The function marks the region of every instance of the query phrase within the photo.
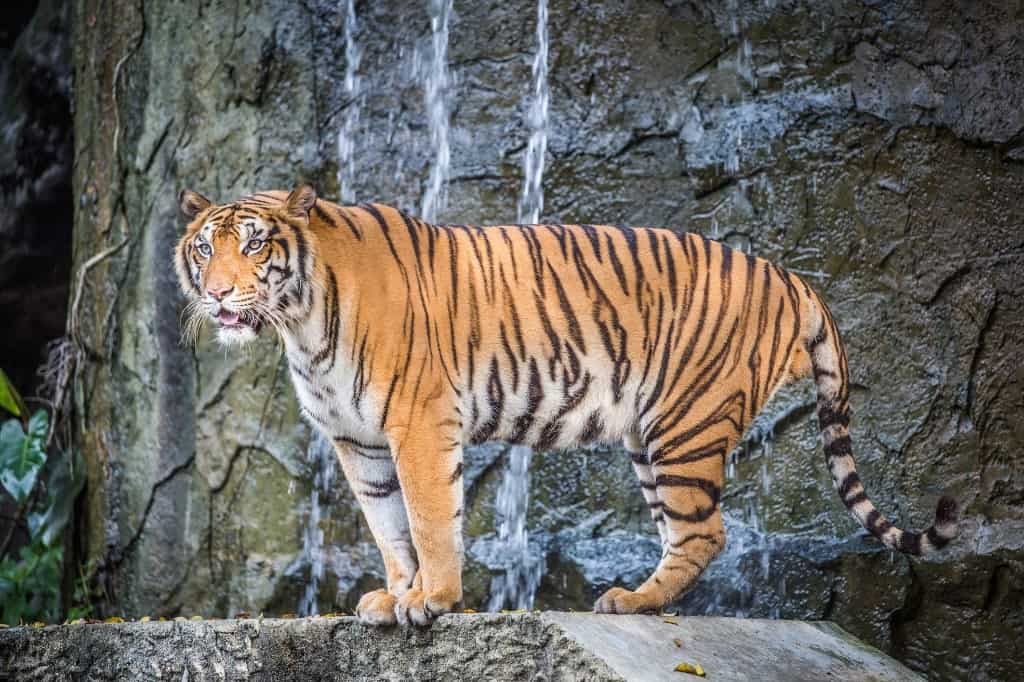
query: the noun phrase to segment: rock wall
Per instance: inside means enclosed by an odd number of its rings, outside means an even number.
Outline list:
[[[889,2],[674,2],[582,3],[552,0],[549,7],[551,109],[543,220],[670,226],[704,233],[779,262],[802,275],[829,300],[848,344],[852,376],[855,450],[871,495],[896,522],[917,528],[929,522],[937,495],[949,490],[964,506],[963,539],[933,559],[909,561],[864,542],[830,489],[816,437],[810,386],[780,394],[729,466],[730,549],[680,606],[688,612],[831,619],[915,668],[941,678],[1001,679],[1020,668],[1024,605],[1024,394],[1022,193],[1024,189],[1023,20],[1003,3]],[[175,192],[186,184],[218,200],[309,179],[329,198],[337,194],[336,136],[346,111],[360,105],[352,182],[357,196],[417,211],[431,163],[422,76],[431,51],[427,2],[356,3],[364,98],[353,100],[345,90],[344,16],[335,2],[226,2],[216,7],[80,0],[74,6],[76,266],[92,259],[75,324],[84,350],[75,396],[77,442],[90,461],[85,544],[106,595],[102,610],[130,615],[296,612],[305,598],[325,611],[351,608],[361,592],[381,582],[381,568],[369,534],[329,455],[299,418],[279,346],[266,338],[250,353],[227,355],[206,337],[193,350],[178,342],[180,302],[168,255],[182,227],[175,211]],[[456,3],[450,29],[452,179],[444,221],[486,223],[513,221],[520,185],[536,6],[517,0],[506,3]],[[536,606],[583,609],[612,582],[638,583],[656,563],[657,546],[627,458],[611,448],[535,455],[529,521],[535,550],[547,559]],[[486,604],[503,446],[484,446],[467,454],[467,602]]]
[[[68,291],[73,213],[71,194],[72,132],[71,112],[70,3],[62,0],[18,3],[3,14],[0,24],[0,222],[0,319],[5,327],[0,337],[0,364],[21,393],[35,397],[39,383],[35,370],[43,361],[45,344],[63,334]]]

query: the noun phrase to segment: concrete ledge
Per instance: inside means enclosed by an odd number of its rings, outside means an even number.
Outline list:
[[[710,680],[919,680],[916,675],[891,658],[859,642],[832,624],[722,618],[669,618],[654,616],[616,616],[575,613],[449,615],[439,619],[431,629],[391,628],[383,630],[366,627],[353,618],[268,619],[192,621],[54,626],[0,630],[0,680],[117,679],[235,680],[245,679],[296,680],[346,679],[361,680],[455,679],[578,680],[633,680],[698,679],[673,670],[678,662],[700,663]]]

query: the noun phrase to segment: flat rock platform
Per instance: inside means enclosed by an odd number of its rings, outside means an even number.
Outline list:
[[[700,664],[709,680],[858,680],[920,680],[919,675],[829,623],[679,616],[625,616],[548,612],[508,614],[455,614],[443,616],[429,629],[398,627],[379,629],[364,626],[353,617],[317,617],[298,619],[191,620],[61,625],[0,629],[0,680],[247,680],[560,680],[613,681],[698,680],[697,676],[675,671],[677,663]]]

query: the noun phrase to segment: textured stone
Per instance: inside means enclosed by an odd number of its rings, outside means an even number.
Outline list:
[[[859,529],[834,497],[821,459],[809,385],[780,394],[738,453],[724,501],[730,520],[730,548],[680,606],[690,612],[829,619],[934,678],[1008,679],[1024,666],[1024,430],[1024,241],[1024,175],[1022,19],[1007,3],[804,1],[585,3],[551,0],[551,120],[544,220],[672,226],[704,233],[776,261],[802,275],[828,299],[848,345],[853,384],[853,438],[862,476],[879,507],[902,526],[927,525],[939,494],[950,491],[964,506],[963,539],[927,560],[907,560],[858,539]],[[180,230],[173,197],[186,184],[219,199],[311,179],[328,198],[337,195],[336,133],[345,109],[343,23],[336,2],[228,2],[213,9],[187,4],[81,1],[74,6],[76,264],[124,243],[89,271],[78,322],[86,349],[76,395],[76,445],[87,455],[89,476],[83,542],[105,596],[96,611],[129,615],[296,611],[311,576],[306,525],[317,509],[327,557],[317,605],[323,611],[352,607],[361,592],[381,583],[379,560],[350,494],[319,453],[298,414],[278,348],[266,338],[249,354],[226,354],[204,337],[194,350],[178,344],[180,302],[167,255]],[[449,57],[454,79],[451,200],[444,221],[490,223],[513,220],[520,186],[535,5],[517,0],[503,3],[456,3]],[[656,557],[651,527],[628,462],[617,447],[535,455],[530,527],[547,566],[537,606],[582,609],[613,582],[635,585]],[[358,3],[365,97],[356,147],[355,195],[417,211],[430,163],[420,66],[430,60],[426,2]],[[503,449],[491,446],[467,456],[467,603],[485,605],[492,572],[478,550],[495,532],[493,501],[502,471]]]
[[[0,318],[4,326],[0,339],[0,365],[22,394],[35,397],[39,381],[35,370],[45,357],[45,344],[63,334],[71,256],[72,207],[71,188],[72,143],[71,128],[70,3],[65,0],[43,0],[37,3],[18,3],[0,17]]]
[[[352,617],[287,620],[190,621],[56,626],[0,630],[0,679],[58,680],[72,677],[96,680],[132,678],[180,679],[399,680],[415,679],[476,680],[626,680],[644,682],[668,679],[681,661],[700,664],[712,680],[782,679],[816,681],[828,678],[880,681],[921,679],[902,665],[830,624],[720,618],[666,619],[655,616],[615,616],[551,612],[544,614],[443,616],[430,629],[366,627]]]

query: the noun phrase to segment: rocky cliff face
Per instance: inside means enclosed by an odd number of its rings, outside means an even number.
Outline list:
[[[686,611],[831,619],[916,668],[943,677],[1005,678],[1019,668],[1024,598],[1024,372],[1024,241],[1021,236],[1024,146],[1024,21],[1002,3],[779,2],[740,8],[737,2],[550,3],[551,111],[543,220],[661,225],[701,232],[777,261],[802,275],[829,300],[850,349],[855,449],[870,493],[890,516],[905,526],[925,526],[941,491],[953,493],[964,506],[963,540],[933,559],[912,562],[865,543],[831,491],[818,447],[809,385],[779,395],[729,467],[730,549],[681,605]],[[77,441],[90,460],[86,543],[113,611],[130,615],[297,611],[304,599],[324,611],[351,608],[361,592],[381,582],[381,567],[368,532],[330,457],[299,418],[278,345],[267,338],[251,353],[227,355],[206,337],[194,350],[178,344],[180,300],[168,256],[180,230],[174,195],[185,184],[218,199],[310,179],[327,198],[338,194],[337,133],[354,105],[360,107],[350,183],[356,196],[418,211],[432,159],[422,87],[431,51],[427,2],[356,3],[362,97],[345,88],[344,12],[333,2],[230,3],[219,8],[81,0],[74,8],[76,266],[92,258],[76,322],[83,352],[75,398]],[[520,190],[536,6],[516,2],[455,4],[450,31],[452,173],[445,222],[511,222]],[[535,552],[547,561],[536,606],[586,609],[611,582],[637,583],[654,565],[658,551],[629,463],[618,448],[535,455],[529,523]],[[494,502],[506,449],[487,445],[467,454],[467,602],[485,604],[493,572]]]
[[[20,391],[32,397],[37,392],[36,368],[43,360],[43,346],[63,333],[71,250],[72,211],[71,184],[72,145],[71,130],[70,4],[59,0],[48,0],[16,4],[0,20],[0,213],[0,319],[5,327],[0,337],[0,363]]]

